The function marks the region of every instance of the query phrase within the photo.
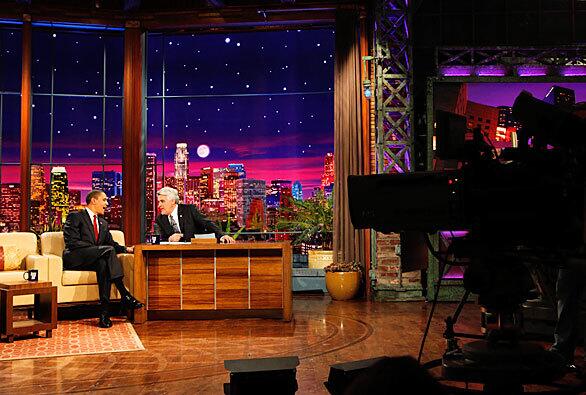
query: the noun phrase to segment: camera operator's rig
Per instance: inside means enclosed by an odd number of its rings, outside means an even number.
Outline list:
[[[427,236],[428,247],[440,263],[440,277],[420,351],[420,358],[445,269],[450,264],[465,265],[464,284],[466,292],[454,315],[446,319],[447,349],[441,361],[443,378],[447,380],[484,383],[484,392],[498,394],[523,393],[523,384],[549,384],[565,374],[564,361],[537,344],[521,341],[518,310],[535,286],[532,273],[537,265],[556,265],[570,257],[584,256],[586,243],[585,210],[586,121],[534,98],[525,91],[517,97],[512,112],[523,127],[517,131],[519,147],[503,149],[499,154],[478,128],[471,133],[466,128],[466,117],[439,111],[436,117],[437,129],[437,156],[442,159],[457,159],[463,164],[459,170],[347,177],[352,224],[358,229],[371,228],[384,233],[407,231],[426,232],[466,230],[467,236],[453,239],[448,251],[442,254],[435,252]],[[454,326],[470,292],[477,294],[479,303],[497,315],[499,324],[482,336],[455,333]],[[477,338],[460,347],[457,337]],[[566,388],[565,393],[578,393],[576,388]],[[508,203],[495,208],[495,201]]]

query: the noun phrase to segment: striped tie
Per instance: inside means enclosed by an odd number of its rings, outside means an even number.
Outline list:
[[[178,225],[174,219],[175,218],[171,215],[169,215],[169,221],[171,225],[172,226],[175,233],[181,233],[181,231]]]

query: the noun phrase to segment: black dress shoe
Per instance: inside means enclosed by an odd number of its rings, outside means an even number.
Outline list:
[[[139,301],[131,295],[127,295],[122,297],[121,302],[122,306],[128,309],[132,309],[133,310],[142,308],[145,305]]]
[[[107,313],[104,312],[100,314],[99,320],[99,324],[98,324],[100,328],[108,328],[112,327],[112,322],[109,317]]]

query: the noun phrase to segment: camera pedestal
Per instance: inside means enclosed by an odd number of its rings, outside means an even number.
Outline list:
[[[487,341],[481,340],[471,342],[463,346],[461,351],[454,351],[450,353],[446,353],[442,359],[442,377],[447,380],[484,383],[486,393],[523,393],[523,384],[548,384],[562,377],[565,372],[564,361],[556,354],[546,351],[540,345],[528,342],[513,344],[502,342],[492,344]]]

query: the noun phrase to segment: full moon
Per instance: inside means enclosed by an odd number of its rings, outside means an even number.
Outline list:
[[[210,150],[208,146],[204,144],[197,146],[197,155],[201,158],[205,158],[210,154]]]

